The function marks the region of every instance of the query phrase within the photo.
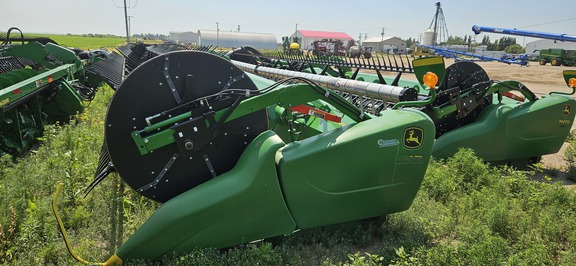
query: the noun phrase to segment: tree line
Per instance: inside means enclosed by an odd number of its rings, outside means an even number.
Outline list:
[[[484,45],[487,47],[487,51],[504,51],[510,54],[521,54],[525,53],[525,49],[521,45],[516,43],[516,38],[510,37],[502,37],[491,43],[490,36],[484,35],[480,43],[474,41],[472,35],[465,35],[464,37],[458,36],[451,36],[444,42],[440,45],[466,45],[470,47],[474,47]],[[419,43],[416,38],[409,38],[406,40],[406,47],[411,47]]]

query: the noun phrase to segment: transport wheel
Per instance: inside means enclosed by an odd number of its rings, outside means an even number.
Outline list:
[[[546,65],[547,61],[545,59],[541,59],[539,62],[540,65]]]
[[[562,64],[562,60],[559,58],[554,58],[551,62],[552,65],[555,66],[561,66]]]

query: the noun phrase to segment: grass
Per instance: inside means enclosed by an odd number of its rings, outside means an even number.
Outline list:
[[[576,190],[567,190],[557,183],[533,181],[523,172],[504,167],[493,167],[485,164],[470,150],[465,149],[446,161],[433,160],[430,164],[422,185],[411,207],[406,211],[381,217],[339,225],[303,230],[291,235],[233,247],[223,250],[199,249],[187,254],[172,254],[164,259],[164,265],[454,265],[576,265]],[[95,100],[83,114],[76,115],[70,124],[47,126],[41,145],[26,156],[15,160],[8,156],[0,157],[0,265],[73,265],[77,262],[68,254],[50,207],[57,184],[61,182],[66,186],[58,204],[74,249],[82,257],[90,261],[103,261],[147,219],[158,206],[123,185],[117,175],[111,175],[88,196],[83,197],[83,189],[92,180],[103,139],[104,121],[107,105],[114,93],[110,88],[102,87],[98,92]],[[41,35],[53,39],[62,45],[88,49],[117,46],[125,42],[124,38],[108,36],[89,37],[62,35]],[[570,162],[569,177],[576,180],[575,141],[572,137],[567,156]],[[130,265],[150,265],[150,261],[132,261]]]
[[[84,50],[105,48],[116,47],[122,45],[126,43],[126,38],[122,37],[113,36],[107,35],[90,35],[93,37],[78,35],[65,35],[43,34],[26,34],[25,32],[25,37],[47,37],[52,39],[62,46],[68,47],[79,48]]]
[[[463,150],[446,161],[432,161],[416,199],[409,210],[382,218],[300,231],[296,234],[238,246],[223,250],[199,249],[187,254],[174,254],[165,258],[165,265],[447,265],[571,265],[576,259],[576,198],[574,191],[565,189],[560,185],[532,181],[522,172],[500,167],[492,167],[483,163],[469,150]],[[110,176],[87,197],[83,198],[82,191],[92,178],[101,144],[106,105],[113,93],[109,88],[101,88],[96,99],[84,114],[77,115],[71,124],[48,126],[41,147],[15,162],[5,155],[0,162],[0,263],[8,265],[33,265],[46,264],[71,265],[76,263],[67,252],[50,209],[51,200],[57,184],[62,181],[66,187],[58,204],[74,248],[80,256],[90,261],[103,261],[147,219],[157,206],[119,183],[117,175]],[[149,262],[132,261],[130,265],[149,265]]]

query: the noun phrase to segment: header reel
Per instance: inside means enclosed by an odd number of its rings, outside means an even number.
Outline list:
[[[244,95],[248,93],[256,94],[258,90],[252,81],[240,70],[218,56],[207,53],[185,51],[168,53],[157,56],[136,68],[120,86],[110,104],[106,120],[106,145],[115,168],[131,187],[143,195],[159,202],[163,202],[232,168],[247,145],[259,134],[268,128],[266,111],[264,109],[227,123],[215,120],[214,113],[224,108],[237,105]],[[165,137],[173,139],[175,144],[146,150],[146,154],[141,154],[149,136],[166,129],[173,129],[173,135]],[[184,113],[192,113],[189,118],[150,130],[151,126]],[[135,149],[134,134],[143,139],[140,149]]]

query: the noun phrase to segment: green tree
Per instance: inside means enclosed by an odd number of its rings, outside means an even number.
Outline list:
[[[466,39],[458,36],[454,37],[455,36],[450,36],[446,42],[447,45],[465,45],[466,43]]]
[[[406,43],[406,47],[412,47],[412,45],[416,44],[416,40],[414,37],[414,39],[410,37],[410,39],[409,37],[406,41],[405,39]]]
[[[525,49],[520,45],[518,44],[512,44],[505,48],[506,53],[513,54],[523,54],[525,53]]]
[[[489,36],[485,35],[486,36],[483,36],[481,43],[483,45],[491,45],[491,42]]]

